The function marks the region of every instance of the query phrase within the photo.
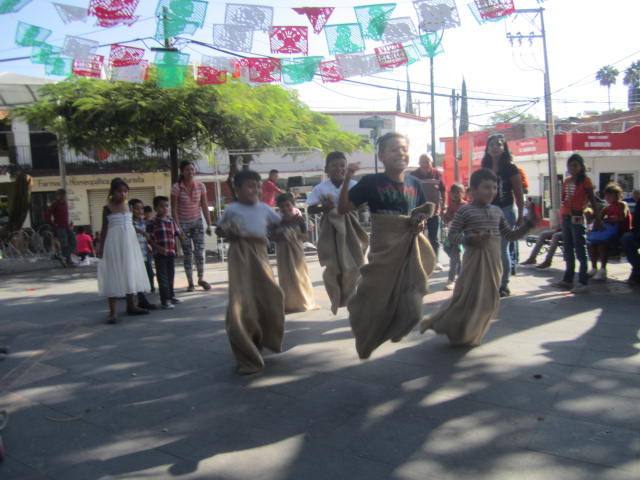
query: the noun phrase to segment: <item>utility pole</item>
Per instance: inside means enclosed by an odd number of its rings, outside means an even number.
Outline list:
[[[430,60],[430,81],[431,115],[431,152],[432,160],[435,164],[436,158],[436,145],[435,122],[435,103],[434,80],[434,58],[432,54],[429,58]]]
[[[460,175],[458,161],[458,141],[457,118],[457,108],[458,96],[455,89],[452,89],[451,99],[450,100],[452,111],[453,140],[453,152],[454,174],[454,180],[456,183],[460,182]]]
[[[515,9],[514,14],[531,14],[535,17],[539,15],[540,21],[540,35],[533,32],[526,34],[518,32],[514,34],[507,33],[507,37],[513,45],[515,39],[520,45],[523,39],[529,40],[531,44],[535,38],[542,38],[544,61],[544,85],[545,115],[546,133],[548,148],[548,162],[549,182],[550,204],[551,206],[550,219],[552,226],[556,227],[557,217],[557,212],[560,206],[559,186],[557,179],[557,169],[555,157],[555,130],[552,109],[552,102],[546,39],[546,34],[544,20],[544,8],[539,8],[535,9]]]

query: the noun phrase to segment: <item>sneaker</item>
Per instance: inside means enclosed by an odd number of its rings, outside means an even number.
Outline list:
[[[176,307],[172,304],[171,303],[167,304],[162,304],[160,308],[164,310],[170,310],[175,308]]]
[[[569,290],[573,288],[573,284],[569,282],[563,281],[565,280],[562,280],[551,283],[551,286],[555,288],[561,288],[559,289]]]
[[[499,296],[502,298],[509,296],[510,296],[510,291],[508,287],[501,287],[499,290]]]
[[[191,292],[195,291],[195,287],[194,284],[189,284],[187,288],[187,292]]]
[[[536,268],[541,269],[549,268],[551,266],[551,262],[550,262],[545,261],[540,264],[536,266]]]
[[[170,299],[171,304],[172,304],[176,305],[174,304],[182,303],[182,300],[179,299],[175,297],[174,297]]]
[[[445,290],[449,290],[449,291],[453,289],[454,282],[450,281],[449,281],[445,284],[444,289]]]
[[[536,260],[531,258],[528,259],[520,263],[520,265],[532,265],[536,263]]]
[[[437,263],[434,268],[434,271],[443,271],[443,266],[441,264]]]
[[[205,290],[210,290],[211,288],[210,284],[204,280],[199,280],[198,283],[198,285],[202,287]]]
[[[596,273],[592,276],[593,280],[600,281],[605,281],[607,277],[605,269],[598,269]]]
[[[598,271],[598,269],[597,268],[593,268],[589,270],[587,274],[589,277],[593,277]]]
[[[588,285],[582,284],[580,283],[571,289],[571,293],[577,294],[588,293],[589,289]]]

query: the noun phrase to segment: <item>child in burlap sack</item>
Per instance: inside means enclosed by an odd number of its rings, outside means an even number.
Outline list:
[[[522,227],[513,228],[508,224],[501,209],[491,203],[497,192],[497,176],[493,171],[483,168],[474,172],[469,180],[473,201],[460,207],[454,216],[449,228],[449,241],[456,245],[463,244],[465,248],[460,275],[455,284],[453,296],[440,307],[438,311],[421,322],[421,332],[431,329],[438,333],[447,335],[452,346],[474,346],[480,343],[489,326],[490,321],[498,309],[500,298],[499,292],[502,273],[501,250],[501,241],[503,237],[508,241],[513,241],[524,236],[536,224],[532,212]]]
[[[278,282],[284,294],[285,308],[285,313],[301,312],[318,308],[315,304],[313,296],[313,289],[306,261],[303,242],[308,239],[307,225],[304,218],[295,206],[295,200],[291,194],[287,193],[277,196],[276,203],[282,217],[282,226],[274,232],[273,237],[276,242],[276,253],[278,272]]]
[[[231,347],[237,363],[237,371],[241,374],[256,373],[264,368],[264,361],[261,351],[265,347],[275,352],[281,352],[284,333],[284,300],[282,291],[276,281],[268,261],[267,248],[267,235],[270,227],[281,224],[281,217],[269,206],[259,201],[260,177],[258,173],[248,170],[239,172],[234,179],[237,201],[226,207],[216,230],[216,235],[228,238],[230,245],[228,256],[229,286],[229,301],[226,317],[226,327]]]
[[[336,315],[338,308],[345,306],[348,299],[353,293],[360,278],[360,268],[365,262],[365,256],[369,241],[367,234],[361,226],[358,220],[357,212],[351,211],[341,214],[337,209],[340,191],[345,180],[347,162],[344,153],[335,151],[327,155],[325,165],[325,172],[330,178],[314,187],[306,200],[309,214],[322,214],[320,223],[317,247],[317,253],[320,264],[324,267],[323,276],[324,285],[331,302],[331,310]],[[356,181],[352,179],[346,182],[349,189],[356,185]]]
[[[369,263],[361,268],[362,277],[354,295],[348,300],[349,319],[356,341],[356,348],[360,359],[368,358],[372,351],[387,340],[397,342],[411,331],[422,315],[422,299],[427,291],[427,281],[435,266],[435,253],[423,233],[427,218],[434,212],[434,204],[425,202],[425,197],[418,179],[404,173],[409,161],[407,137],[391,131],[380,138],[378,144],[378,155],[385,168],[384,173],[366,175],[349,191],[348,184],[360,164],[349,164],[340,194],[339,213],[345,213],[367,203],[372,215],[372,230],[370,241]]]

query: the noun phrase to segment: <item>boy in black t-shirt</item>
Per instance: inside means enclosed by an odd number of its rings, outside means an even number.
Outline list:
[[[365,175],[350,191],[348,185],[359,164],[349,164],[340,195],[338,208],[340,213],[345,213],[367,202],[372,215],[372,230],[370,241],[369,263],[361,268],[362,277],[355,293],[348,302],[349,319],[356,341],[356,348],[361,359],[368,358],[373,350],[387,340],[398,341],[412,330],[421,317],[423,296],[427,293],[427,280],[435,265],[435,254],[423,233],[427,217],[434,212],[434,203],[426,203],[419,181],[413,176],[404,174],[409,159],[407,138],[391,131],[380,138],[378,144],[378,155],[385,168],[384,173]]]

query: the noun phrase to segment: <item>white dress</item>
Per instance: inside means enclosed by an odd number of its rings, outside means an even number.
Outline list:
[[[121,297],[139,292],[147,292],[151,289],[135,230],[132,221],[132,215],[129,211],[121,213],[111,213],[107,216],[108,224],[108,231],[103,250],[103,259],[98,265],[97,277],[99,294],[106,297]]]

